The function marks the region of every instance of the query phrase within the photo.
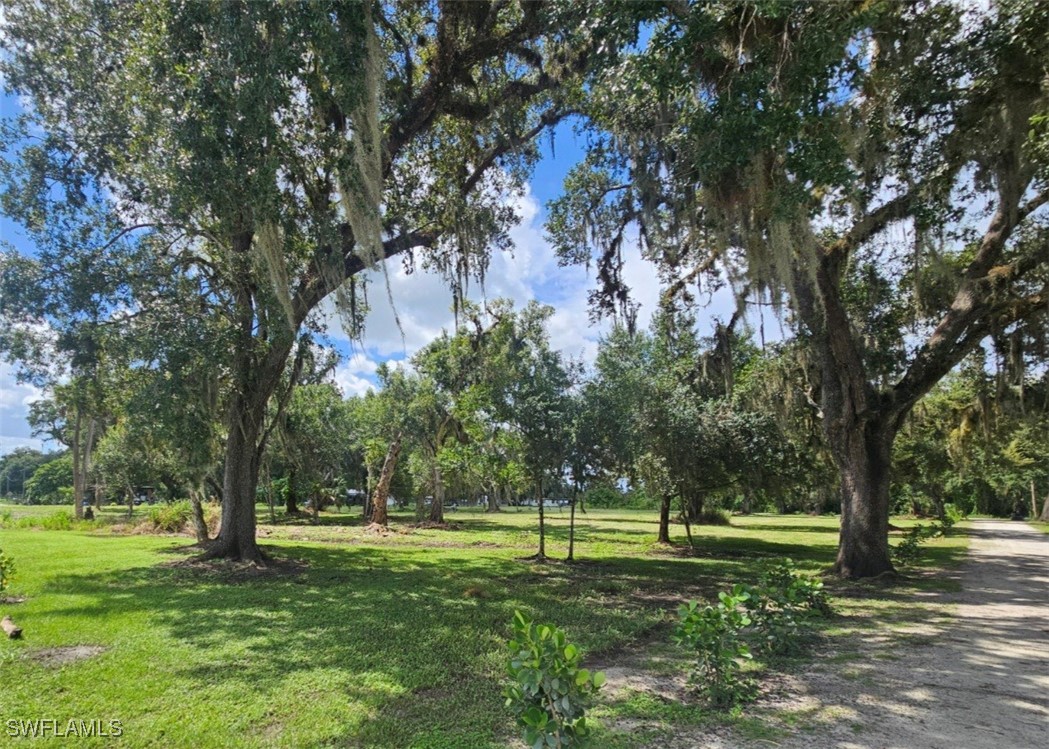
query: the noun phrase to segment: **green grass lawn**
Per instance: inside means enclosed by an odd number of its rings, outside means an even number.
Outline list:
[[[358,513],[324,514],[319,525],[301,517],[271,524],[260,506],[260,535],[270,555],[303,562],[303,571],[252,575],[182,564],[191,554],[188,537],[116,534],[124,509],[106,509],[92,530],[51,531],[17,527],[17,516],[0,533],[0,548],[15,560],[16,575],[8,595],[27,598],[24,602],[0,604],[25,629],[22,641],[0,641],[0,743],[10,719],[121,720],[123,746],[204,747],[418,747],[464,749],[507,746],[517,733],[501,702],[505,643],[514,609],[563,627],[593,662],[655,637],[660,651],[677,601],[711,595],[728,582],[750,580],[761,558],[791,556],[803,570],[816,571],[832,562],[837,538],[837,518],[755,516],[733,519],[732,526],[694,528],[697,557],[655,546],[655,513],[593,510],[578,520],[577,565],[520,562],[536,546],[535,510],[506,511],[493,516],[464,510],[449,514],[452,529],[412,529],[406,516],[395,515],[389,536],[366,533]],[[634,700],[598,709],[599,718],[641,715],[667,723],[716,719],[701,706],[652,704]],[[836,628],[844,633],[871,610],[882,618],[904,594],[897,590],[860,597]],[[929,566],[948,564],[965,551],[964,533],[930,543]],[[563,557],[567,544],[567,513],[552,512],[547,554]],[[60,665],[54,649],[78,645],[104,648],[97,654]],[[633,746],[628,735],[607,727],[598,739],[601,746]],[[936,587],[935,577],[910,584]],[[684,659],[668,668],[688,668]]]

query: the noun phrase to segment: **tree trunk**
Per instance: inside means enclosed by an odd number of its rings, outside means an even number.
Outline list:
[[[1043,504],[1041,513],[1038,519],[1043,522],[1049,522],[1049,494],[1047,494]]]
[[[434,523],[444,523],[443,507],[444,503],[444,487],[443,474],[440,468],[435,465],[433,474],[434,484],[434,490],[433,499],[430,510],[429,520]]]
[[[545,531],[544,508],[544,500],[541,481],[537,482],[538,502],[539,532],[539,548],[536,557],[539,560],[545,560]]]
[[[578,494],[577,490],[573,492],[573,496],[571,501],[570,518],[569,547],[567,557],[567,561],[574,561],[574,543],[575,521],[576,503]]]
[[[77,518],[83,518],[84,512],[83,506],[86,495],[87,482],[91,472],[91,460],[96,434],[96,423],[94,417],[88,417],[87,433],[82,446],[82,455],[79,461],[79,476],[74,475],[74,498],[76,505],[75,512]],[[75,490],[79,485],[79,497]]]
[[[496,512],[500,511],[499,503],[500,499],[500,488],[497,483],[493,484],[491,492],[488,494],[486,512]]]
[[[669,494],[664,494],[661,499],[659,522],[659,528],[657,542],[664,544],[671,544],[669,533],[671,506],[672,498]]]
[[[388,510],[387,505],[390,488],[401,448],[402,437],[399,433],[391,443],[388,449],[372,501],[373,508],[372,523],[384,526],[388,525]]]
[[[84,478],[84,472],[82,468],[81,437],[83,419],[81,409],[77,406],[71,447],[72,457],[74,510],[75,517],[79,519],[83,518]]]
[[[297,504],[297,496],[295,488],[295,481],[296,477],[294,469],[289,472],[287,479],[287,488],[285,500],[285,510],[287,515],[297,514],[299,511]]]
[[[683,506],[682,509],[682,519],[689,547],[693,555],[695,554],[695,546],[693,537],[691,533],[691,524],[687,508]],[[682,503],[684,506],[684,501],[682,498]]]
[[[689,521],[699,522],[704,510],[705,496],[701,493],[690,493],[684,503],[683,512]]]
[[[888,533],[890,505],[890,478],[891,452],[894,432],[875,421],[859,422],[851,429],[842,431],[831,442],[832,450],[842,475],[842,508],[838,555],[834,570],[843,577],[858,578],[870,577],[894,570],[889,554]]]
[[[812,344],[819,360],[821,397],[820,416],[827,443],[841,476],[841,523],[835,573],[848,578],[872,577],[894,570],[889,554],[888,534],[891,449],[897,431],[917,396],[901,397],[895,401],[878,393],[867,376],[861,347],[853,337],[852,328],[841,294],[845,257],[843,253],[821,252],[814,277],[804,270],[796,274],[795,295],[801,317],[813,335]]]
[[[222,515],[220,532],[207,556],[229,558],[261,565],[265,563],[265,558],[257,545],[255,536],[256,526],[255,503],[258,477],[261,430],[267,402],[248,401],[243,394],[234,396],[230,412],[222,492]]]
[[[752,513],[752,491],[748,488],[744,488],[742,496],[741,514],[748,515]]]
[[[208,475],[205,480],[206,483],[214,492],[213,496],[220,502],[222,501],[223,495],[222,487],[212,475]]]
[[[201,496],[203,493],[203,489],[195,489],[190,492],[191,516],[196,539],[198,544],[206,544],[209,539],[209,535],[207,525],[204,516]]]
[[[362,513],[365,518],[370,518],[372,513],[372,495],[374,487],[373,468],[371,464],[367,462],[366,467],[366,487],[365,496],[363,502],[363,511]]]
[[[1036,487],[1034,479],[1031,479],[1030,484],[1031,509],[1031,513],[1030,517],[1033,519],[1038,517],[1037,497],[1036,492]]]

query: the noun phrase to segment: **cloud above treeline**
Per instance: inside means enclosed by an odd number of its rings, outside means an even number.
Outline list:
[[[508,297],[518,309],[534,299],[555,308],[549,324],[552,345],[567,358],[593,362],[599,339],[609,328],[609,324],[591,325],[586,295],[594,286],[593,274],[584,267],[560,267],[554,250],[544,237],[540,205],[528,190],[513,205],[521,220],[510,232],[514,251],[493,254],[483,285],[472,283],[467,297],[476,302]],[[368,309],[362,341],[349,342],[332,314],[328,314],[330,336],[353,352],[337,369],[334,378],[347,396],[359,394],[374,387],[374,372],[379,362],[409,358],[443,331],[454,329],[453,298],[448,283],[438,273],[419,268],[408,274],[399,258],[388,260],[385,271],[373,271],[368,278]],[[654,269],[634,247],[625,249],[626,279],[641,306],[639,325],[646,326],[659,298],[659,282]]]

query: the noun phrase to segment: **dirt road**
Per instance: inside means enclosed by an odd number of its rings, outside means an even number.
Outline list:
[[[936,622],[926,637],[889,638],[863,647],[859,664],[825,664],[801,677],[796,696],[820,712],[836,717],[817,728],[764,744],[788,749],[1032,749],[1049,746],[1049,536],[1021,522],[977,521],[972,524],[970,555],[957,574],[963,590],[944,597],[958,608],[948,622]]]

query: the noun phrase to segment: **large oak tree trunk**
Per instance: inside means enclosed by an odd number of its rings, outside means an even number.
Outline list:
[[[256,517],[255,506],[259,475],[267,434],[265,427],[268,404],[279,385],[295,341],[295,330],[280,328],[278,332],[271,328],[267,334],[256,309],[250,284],[250,263],[251,231],[234,235],[233,243],[242,283],[234,290],[237,328],[231,370],[234,393],[230,401],[227,422],[228,429],[222,487],[222,514],[220,532],[206,556],[228,558],[264,566],[266,558],[256,543]],[[293,373],[285,397],[289,397],[297,376]]]
[[[891,451],[896,432],[909,410],[908,403],[889,404],[869,382],[861,350],[853,337],[851,325],[840,292],[844,256],[822,252],[814,280],[804,272],[796,277],[796,295],[802,319],[813,334],[813,344],[821,374],[821,421],[828,445],[841,476],[841,522],[838,554],[834,568],[837,574],[850,578],[870,577],[894,570],[889,554],[888,534]]]
[[[229,558],[262,565],[266,559],[256,543],[256,526],[255,503],[259,470],[260,442],[266,402],[249,401],[241,394],[234,397],[230,408],[229,429],[227,440],[223,484],[221,529],[208,556]]]
[[[390,488],[401,449],[401,435],[397,435],[390,445],[388,449],[372,501],[373,510],[371,522],[385,527],[388,523],[388,500]]]
[[[866,429],[854,428],[833,450],[841,472],[842,482],[841,524],[838,554],[834,570],[842,576],[852,578],[870,577],[894,570],[889,554],[888,533],[890,505],[889,485],[893,432],[874,423],[868,423]]]

